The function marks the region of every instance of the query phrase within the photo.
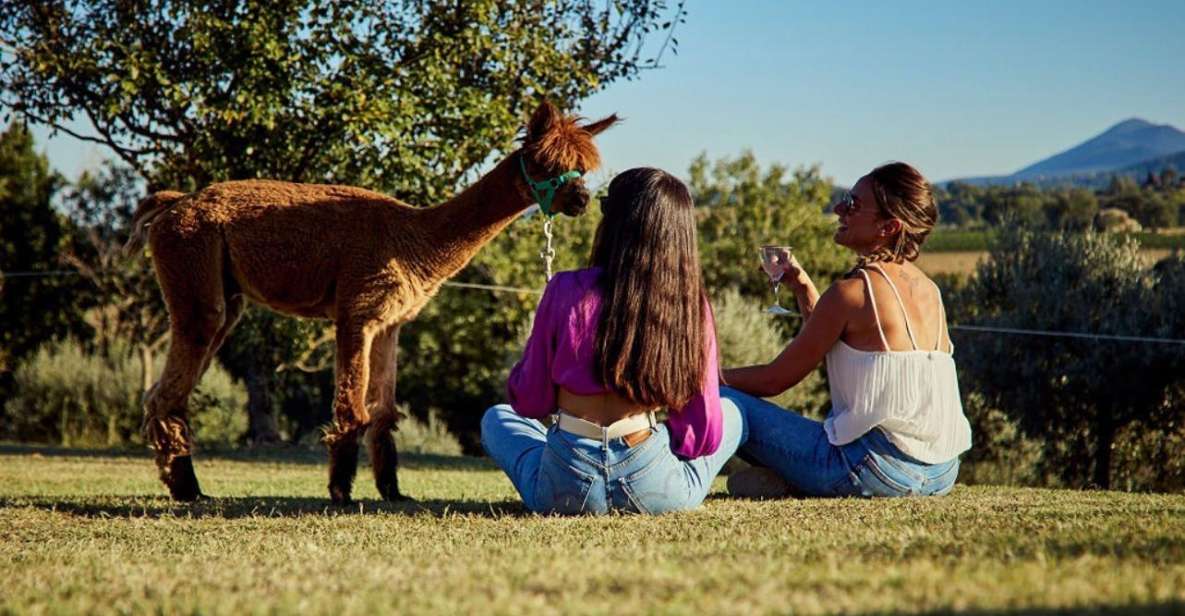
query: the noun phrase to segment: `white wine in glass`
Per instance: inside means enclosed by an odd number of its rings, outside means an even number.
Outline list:
[[[761,247],[760,251],[763,269],[769,278],[772,286],[775,303],[764,311],[774,315],[789,315],[794,313],[782,307],[779,300],[780,281],[784,273],[783,267],[789,258],[791,247],[787,246],[766,245]]]

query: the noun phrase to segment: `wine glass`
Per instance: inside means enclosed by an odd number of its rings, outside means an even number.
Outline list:
[[[761,247],[760,251],[763,269],[769,278],[772,286],[774,298],[774,304],[766,309],[764,312],[775,315],[789,315],[794,313],[782,307],[779,300],[780,282],[784,273],[783,267],[788,261],[792,248],[788,246],[766,245]]]

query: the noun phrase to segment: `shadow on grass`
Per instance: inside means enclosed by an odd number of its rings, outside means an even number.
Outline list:
[[[1175,615],[1185,613],[1185,601],[1168,601],[1157,603],[1136,603],[1125,605],[1089,605],[1061,608],[1044,608],[1022,607],[1011,609],[978,609],[944,610],[876,612],[869,612],[865,614],[885,614],[901,616],[935,616],[949,614],[958,614],[962,616],[1011,616],[1017,614],[1041,616],[1055,616],[1077,614],[1089,614],[1105,616],[1116,615]]]
[[[319,448],[313,449],[291,445],[248,447],[232,449],[198,449],[195,459],[199,474],[202,461],[215,460],[327,466],[327,456],[325,451]],[[108,459],[129,458],[151,460],[153,454],[147,448],[101,449],[91,449],[25,444],[6,443],[0,445],[0,455],[30,455],[51,458],[79,458]],[[485,458],[428,454],[400,453],[399,458],[399,468],[430,470],[495,470],[495,465]],[[369,464],[364,452],[360,460],[362,465]]]
[[[336,517],[341,516],[385,514],[444,517],[452,515],[475,515],[493,518],[530,516],[520,501],[514,500],[488,501],[439,499],[412,500],[394,503],[380,500],[359,500],[348,506],[333,506],[326,498],[296,497],[219,497],[207,498],[191,504],[177,503],[164,497],[107,497],[49,498],[38,496],[0,497],[0,508],[32,508],[86,518],[104,519],[125,518],[184,518],[191,519],[292,518],[306,516]]]

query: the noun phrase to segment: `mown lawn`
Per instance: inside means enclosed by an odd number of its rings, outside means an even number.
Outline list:
[[[405,612],[468,613],[883,613],[1079,611],[1134,613],[1185,613],[1185,495],[1150,495],[959,486],[950,497],[937,499],[736,501],[718,494],[697,511],[660,517],[552,518],[524,514],[507,480],[482,459],[408,456],[401,475],[405,491],[421,500],[403,507],[383,504],[364,475],[357,494],[363,502],[348,510],[332,509],[325,500],[325,468],[319,454],[282,452],[207,456],[198,463],[204,489],[217,498],[194,506],[176,506],[164,497],[148,457],[134,454],[58,450],[9,445],[0,449],[0,613],[310,613],[359,614]]]

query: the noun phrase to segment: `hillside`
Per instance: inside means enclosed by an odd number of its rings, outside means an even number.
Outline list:
[[[1093,173],[1116,170],[1158,157],[1185,151],[1185,133],[1169,125],[1156,125],[1140,119],[1131,119],[1120,123],[1081,144],[1026,167],[1009,177],[1020,180]]]
[[[1045,186],[1069,184],[1080,186],[1097,186],[1109,180],[1112,174],[1137,175],[1141,177],[1151,170],[1157,172],[1166,165],[1174,165],[1177,169],[1185,168],[1185,132],[1166,124],[1156,124],[1134,118],[1116,124],[1100,134],[1080,144],[1030,165],[1010,175],[973,177],[950,180],[977,185],[1010,185],[1026,181]]]

